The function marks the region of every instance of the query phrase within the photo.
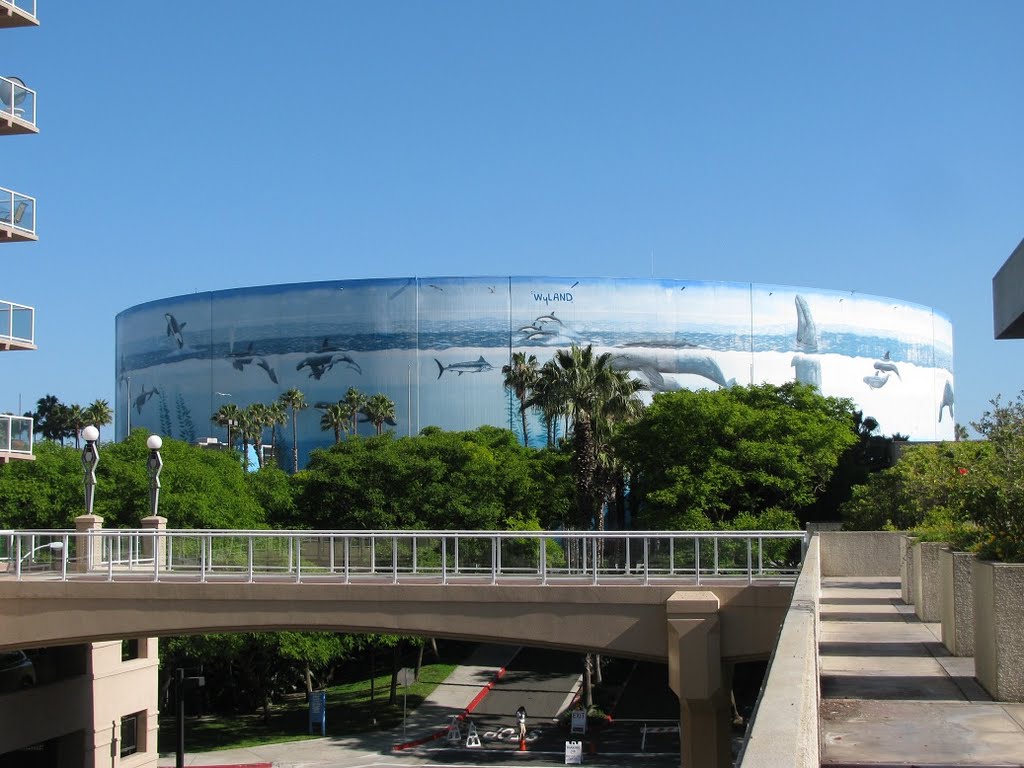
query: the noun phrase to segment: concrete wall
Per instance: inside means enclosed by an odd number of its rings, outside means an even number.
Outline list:
[[[819,746],[819,717],[820,683],[818,656],[820,577],[820,536],[814,536],[809,546],[802,571],[794,591],[792,603],[781,630],[757,707],[750,733],[739,764],[743,768],[816,768],[820,765]]]
[[[98,766],[117,768],[153,768],[157,765],[158,663],[156,639],[140,638],[139,643],[140,658],[121,662],[121,641],[94,643],[87,650],[86,669],[84,673],[9,695],[0,696],[0,755],[52,740],[60,741],[55,754],[60,768],[76,768]],[[141,724],[138,735],[139,752],[120,758],[121,718],[139,712]]]
[[[819,534],[820,542],[820,551],[821,577],[840,576],[900,576],[900,534],[896,532],[876,531],[848,531],[834,532],[824,531]]]
[[[943,643],[953,656],[974,656],[974,631],[973,561],[975,557],[972,553],[955,552],[947,548],[940,551],[941,603],[941,622]]]
[[[994,334],[996,339],[1012,339],[1024,337],[1024,241],[1022,241],[993,278],[993,306]]]
[[[924,622],[937,622],[941,620],[941,575],[939,555],[941,550],[947,546],[945,543],[917,541],[912,547],[913,567],[913,600],[916,615]]]
[[[1011,564],[993,563],[974,559],[973,574],[975,622],[975,662],[976,678],[997,701],[1024,702],[1024,634],[1021,629],[1024,624],[1024,564]]]
[[[914,536],[900,535],[901,559],[900,563],[901,593],[901,598],[905,605],[912,605],[914,601],[914,588],[915,580],[913,550],[913,545],[918,540]]]

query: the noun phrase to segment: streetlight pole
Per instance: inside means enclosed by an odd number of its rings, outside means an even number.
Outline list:
[[[132,404],[131,399],[131,376],[125,376],[126,386],[127,391],[126,396],[126,425],[125,440],[130,436],[131,424],[131,417],[130,413]]]
[[[95,469],[99,462],[99,453],[97,443],[99,436],[99,431],[95,426],[89,425],[83,429],[82,436],[86,443],[82,451],[82,456],[81,460],[84,472],[85,498],[86,515],[93,515],[94,495],[96,480]]]
[[[162,438],[158,435],[153,434],[147,440],[147,447],[151,450],[147,462],[147,469],[150,481],[150,515],[154,517],[158,515],[158,503],[160,487],[161,487],[159,477],[163,464],[160,452],[162,445]]]

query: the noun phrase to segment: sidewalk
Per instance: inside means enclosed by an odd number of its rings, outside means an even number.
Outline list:
[[[862,766],[972,766],[1001,767],[1024,766],[1024,704],[994,703],[974,677],[974,658],[951,657],[941,642],[941,625],[921,622],[910,607],[901,602],[899,579],[863,578],[823,578],[820,604],[821,766],[831,768]]]
[[[395,745],[404,741],[400,725],[397,729],[342,738],[331,737],[204,753],[186,754],[185,766],[272,766],[276,768],[313,768],[317,766],[338,766],[350,761],[354,765],[392,753]],[[405,741],[425,740],[442,734],[453,717],[472,709],[480,701],[519,649],[513,646],[481,645],[441,683],[421,705],[408,716]],[[175,755],[161,754],[158,765],[163,768],[174,765]]]

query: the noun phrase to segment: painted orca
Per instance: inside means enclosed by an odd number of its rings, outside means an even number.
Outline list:
[[[134,402],[137,412],[141,415],[143,407],[154,394],[159,394],[159,390],[155,387],[147,391],[144,385],[142,392],[135,398]]]
[[[941,424],[944,409],[948,408],[950,418],[952,419],[954,415],[953,411],[954,401],[954,394],[951,383],[947,380],[944,385],[942,398],[939,410],[938,420]]]
[[[169,313],[165,313],[166,324],[166,336],[173,337],[179,349],[183,347],[184,343],[182,333],[183,329],[187,323],[185,322],[179,323],[175,317]]]

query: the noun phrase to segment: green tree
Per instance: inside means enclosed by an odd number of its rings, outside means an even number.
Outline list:
[[[107,400],[103,399],[97,399],[84,409],[83,420],[86,425],[90,424],[96,427],[102,436],[102,428],[112,423],[113,419],[113,412]]]
[[[358,433],[358,417],[365,407],[368,399],[366,395],[354,387],[349,387],[341,401],[348,410],[349,414],[351,434],[354,436]]]
[[[293,472],[298,472],[299,459],[297,437],[297,412],[308,407],[303,393],[298,388],[291,388],[280,395],[279,400],[285,407],[289,409],[292,427],[292,443],[293,465]]]
[[[682,391],[655,395],[652,404],[638,421],[623,428],[619,444],[624,460],[633,472],[635,490],[641,493],[643,525],[660,529],[700,529],[720,525],[743,512],[756,514],[776,508],[795,513],[812,503],[828,481],[841,455],[857,439],[851,427],[853,408],[850,400],[822,397],[813,386],[792,382],[779,386],[768,384],[711,391]]]
[[[228,451],[232,450],[234,446],[234,439],[238,434],[238,428],[242,420],[242,410],[237,404],[231,403],[225,403],[219,407],[217,411],[211,417],[211,421],[220,426],[226,429]]]
[[[513,391],[520,404],[520,413],[524,447],[529,444],[527,417],[527,402],[538,377],[538,362],[535,354],[527,356],[525,352],[517,352],[512,355],[510,364],[503,366],[501,371],[504,375],[504,386]]]
[[[344,403],[339,401],[338,403],[330,404],[325,408],[320,420],[320,426],[322,431],[333,431],[335,443],[340,442],[342,434],[347,432],[349,425],[349,412]]]
[[[984,529],[985,537],[980,549],[983,557],[1009,562],[1024,562],[1024,391],[1005,404],[999,395],[991,401],[991,409],[985,412],[979,422],[972,422],[971,426],[988,441],[992,449],[991,460],[985,465],[979,462],[973,471],[969,469],[961,475],[972,479],[971,485],[986,489],[984,494],[975,492],[973,514],[976,521]]]
[[[382,434],[383,426],[386,421],[393,420],[395,416],[395,402],[383,394],[379,393],[369,397],[363,410],[369,420],[374,426],[378,436]]]
[[[572,459],[576,490],[577,515],[576,526],[588,528],[594,525],[600,530],[604,528],[603,507],[613,491],[618,469],[611,437],[617,425],[635,419],[644,409],[638,393],[646,388],[642,383],[629,377],[628,373],[615,370],[611,364],[611,353],[594,355],[592,346],[582,347],[574,345],[568,350],[557,350],[553,366],[542,368],[540,378],[549,378],[537,388],[548,397],[558,397],[561,402],[560,409],[572,417]]]

